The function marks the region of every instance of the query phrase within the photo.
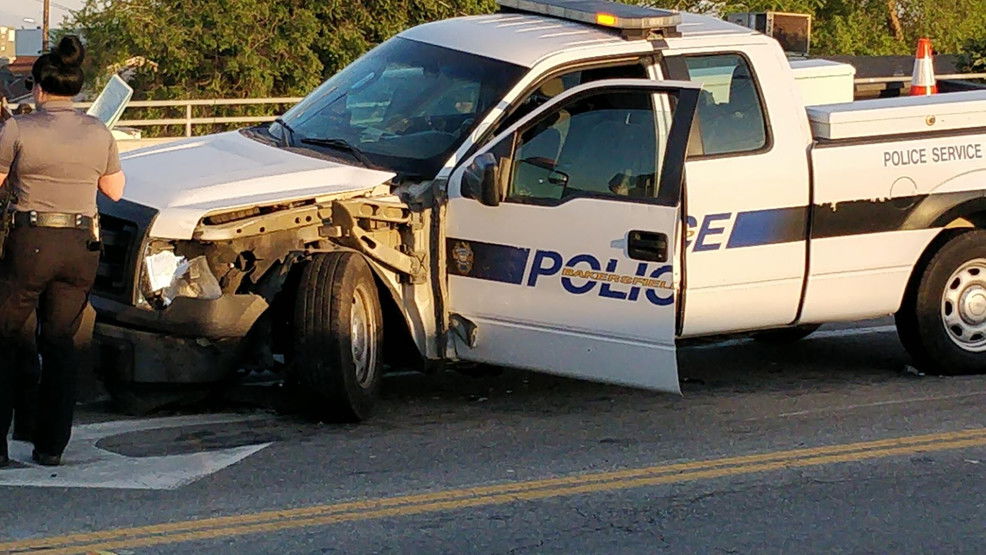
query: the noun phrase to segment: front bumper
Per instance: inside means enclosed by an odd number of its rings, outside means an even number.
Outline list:
[[[242,351],[243,339],[269,305],[257,295],[225,295],[215,300],[178,298],[165,310],[148,310],[126,305],[103,297],[93,296],[92,303],[98,314],[94,337],[97,356],[97,369],[106,379],[126,383],[190,384],[219,382],[233,371]]]
[[[260,316],[268,307],[268,303],[260,296],[249,294],[245,295],[226,295],[214,300],[180,297],[165,309],[157,310],[139,308],[102,297],[94,295],[91,302],[99,315],[100,321],[182,337],[197,338],[221,339],[245,336]]]
[[[97,373],[105,380],[118,383],[169,384],[199,384],[220,382],[234,370],[241,351],[242,338],[233,338],[216,341],[177,337],[127,328],[98,322],[95,327],[94,342],[97,359]]]

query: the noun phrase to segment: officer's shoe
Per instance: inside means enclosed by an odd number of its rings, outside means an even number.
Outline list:
[[[10,460],[8,456],[6,455],[0,455],[0,468],[6,467],[10,464]]]
[[[32,460],[36,463],[43,466],[59,466],[61,463],[61,455],[52,455],[41,453],[35,449],[32,453]]]

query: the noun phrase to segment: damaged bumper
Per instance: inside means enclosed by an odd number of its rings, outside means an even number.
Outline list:
[[[217,382],[228,376],[239,359],[244,338],[269,305],[257,295],[225,295],[215,300],[180,298],[164,310],[145,310],[95,296],[91,301],[99,314],[94,335],[99,371],[108,379],[128,383],[160,383],[185,384]]]

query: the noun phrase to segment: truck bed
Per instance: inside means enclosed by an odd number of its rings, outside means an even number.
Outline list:
[[[916,263],[943,227],[971,225],[957,216],[983,200],[986,181],[986,90],[941,95],[870,100],[807,109],[816,141],[811,151],[812,177],[811,252],[803,315],[807,322],[824,322],[842,318],[860,318],[897,312]]]

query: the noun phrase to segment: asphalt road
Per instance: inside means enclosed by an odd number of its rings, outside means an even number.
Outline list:
[[[374,420],[357,426],[315,425],[289,413],[291,404],[276,386],[249,386],[232,391],[224,402],[184,417],[122,424],[98,402],[84,407],[67,467],[46,471],[25,465],[0,471],[0,552],[48,549],[62,553],[109,551],[118,553],[525,552],[981,552],[986,550],[986,377],[921,376],[905,370],[908,358],[885,320],[857,325],[862,331],[828,327],[813,338],[783,348],[746,341],[691,345],[681,351],[683,398],[511,371],[495,377],[397,375],[386,379],[384,400]],[[3,485],[13,471],[28,485]]]

